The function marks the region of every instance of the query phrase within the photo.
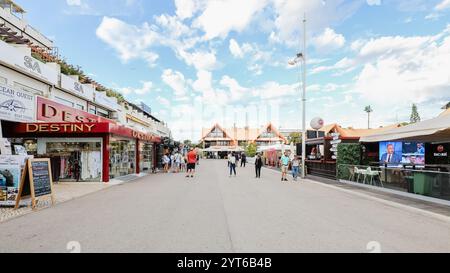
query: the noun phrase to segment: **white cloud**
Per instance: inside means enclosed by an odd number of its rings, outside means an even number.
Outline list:
[[[115,49],[118,54],[120,59],[125,63],[133,59],[143,58],[148,62],[150,66],[153,66],[155,61],[158,59],[158,54],[149,51],[149,47],[156,43],[158,40],[158,35],[146,22],[140,28],[117,19],[108,17],[103,17],[102,21],[96,31],[97,37],[114,49]]]
[[[237,101],[241,100],[244,96],[249,94],[249,89],[247,88],[242,87],[237,81],[237,80],[226,75],[224,76],[223,76],[220,82],[220,84],[228,89],[230,93],[231,100],[236,102]]]
[[[377,6],[381,5],[381,0],[367,0],[367,4],[370,6],[372,6],[377,5]]]
[[[165,69],[161,77],[162,80],[169,86],[174,90],[175,94],[176,97],[184,96],[186,93],[186,88],[187,86],[186,81],[184,76],[181,72],[170,70],[172,69]]]
[[[184,35],[188,35],[192,33],[192,32],[189,27],[184,24],[175,16],[171,16],[164,14],[155,17],[155,21],[162,29],[163,34],[166,39],[169,37],[175,39],[176,39]]]
[[[298,91],[299,85],[300,84],[280,84],[276,82],[272,81],[264,83],[262,86],[256,88],[253,92],[254,97],[255,96],[259,96],[259,98],[263,100],[280,99],[286,98],[293,95],[298,94],[299,90]]]
[[[81,6],[82,4],[81,0],[66,0],[67,5],[72,6]]]
[[[171,104],[169,100],[163,97],[159,96],[156,99],[158,103],[162,105],[167,108],[170,108]]]
[[[183,20],[186,19],[191,18],[194,14],[197,11],[198,7],[197,1],[191,0],[175,0],[176,13],[179,18]]]
[[[427,15],[424,18],[424,19],[429,20],[435,21],[439,19],[441,16],[442,18],[442,14],[438,13],[431,13]]]
[[[118,88],[118,89],[122,94],[127,95],[133,94],[140,95],[145,95],[151,92],[153,87],[153,83],[149,81],[142,81],[142,87],[138,88],[126,87]]]
[[[319,0],[298,1],[286,0],[272,0],[275,14],[275,31],[270,34],[270,40],[282,42],[290,46],[298,46],[300,34],[303,30],[302,23],[303,14],[306,13],[307,19],[308,34],[315,33],[319,30],[321,30],[330,25],[344,20],[351,16],[354,12],[364,4],[364,2],[360,1],[327,0],[326,2]],[[314,16],[314,20],[308,18],[308,14],[320,14],[320,16]]]
[[[217,60],[216,56],[214,52],[200,51],[195,51],[192,53],[182,50],[181,49],[178,53],[179,57],[181,57],[189,66],[193,66],[198,70],[212,70],[216,68],[218,64],[217,65]]]
[[[435,6],[435,10],[436,10],[440,11],[445,10],[450,8],[450,0],[443,0],[443,1],[439,3],[439,4]]]
[[[218,0],[216,1],[207,1],[204,9],[201,15],[195,19],[193,26],[203,30],[205,32],[204,39],[209,40],[217,38],[225,39],[230,31],[234,31],[241,32],[247,28],[256,14],[266,6],[267,2],[266,0],[248,0],[244,1],[240,0]]]
[[[244,54],[242,50],[239,45],[235,39],[230,39],[229,44],[229,49],[234,58],[243,58],[244,56]]]
[[[325,51],[335,50],[340,48],[343,47],[346,41],[344,36],[341,34],[337,34],[334,30],[330,28],[326,28],[323,33],[313,38],[313,43],[316,48],[320,51]]]
[[[364,48],[360,50],[367,55],[376,54],[376,57],[364,64],[363,69],[357,78],[355,89],[361,93],[364,97],[370,100],[388,105],[395,105],[399,103],[409,103],[413,102],[417,103],[429,101],[436,99],[450,100],[450,75],[447,70],[450,65],[450,36],[447,29],[445,31],[436,36],[414,37],[383,37],[372,41]],[[384,52],[382,51],[388,48],[391,50]]]
[[[262,75],[263,71],[263,66],[259,64],[256,63],[252,64],[251,64],[246,68],[255,75]]]

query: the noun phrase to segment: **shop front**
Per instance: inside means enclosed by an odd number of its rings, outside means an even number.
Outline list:
[[[118,124],[114,121],[91,114],[87,112],[68,107],[46,99],[38,97],[37,119],[42,122],[32,123],[2,122],[3,136],[12,140],[12,146],[22,147],[25,152],[38,158],[43,157],[51,159],[53,176],[55,181],[70,182],[107,182],[111,179],[132,174],[137,174],[141,172],[150,172],[155,166],[155,146],[160,142],[160,138],[153,135],[140,132]]]

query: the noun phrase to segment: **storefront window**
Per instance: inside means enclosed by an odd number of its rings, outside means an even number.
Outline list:
[[[110,178],[114,178],[136,173],[136,145],[135,140],[114,138],[112,137],[110,143]]]
[[[140,143],[140,171],[143,172],[150,172],[152,171],[153,163],[153,144],[149,143]]]
[[[46,154],[41,156],[43,156],[51,158],[53,178],[58,178],[57,181],[68,182],[100,182],[102,177],[102,166],[101,143],[100,141],[84,142],[53,142],[47,141],[46,146]]]
[[[109,118],[109,112],[107,110],[103,110],[103,109],[97,107],[97,111],[96,112],[98,113],[95,113],[99,116],[106,117],[104,118]]]
[[[74,106],[74,103],[70,101],[63,98],[62,98],[55,96],[55,101],[56,101],[62,104],[67,106],[72,107]]]
[[[94,114],[96,114],[96,110],[95,106],[89,106],[89,113]]]

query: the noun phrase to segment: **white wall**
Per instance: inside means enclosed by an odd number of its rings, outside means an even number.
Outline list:
[[[49,94],[49,90],[50,86],[47,84],[41,82],[30,77],[24,75],[4,66],[0,65],[0,77],[5,78],[6,78],[7,82],[8,85],[13,86],[18,86],[14,83],[18,83],[25,86],[32,88],[34,90],[29,90],[27,91],[31,91],[35,90],[41,93],[38,95],[48,96]],[[35,91],[32,93],[36,93]]]
[[[56,88],[54,88],[51,93],[51,99],[56,102],[67,105],[66,103],[59,101],[59,100],[55,98],[58,97],[73,103],[73,106],[70,106],[79,109],[79,107],[76,107],[76,104],[82,105],[84,107],[83,111],[88,111],[87,105],[87,101],[79,98],[61,90]]]

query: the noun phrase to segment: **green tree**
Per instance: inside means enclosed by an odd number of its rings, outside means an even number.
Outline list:
[[[288,139],[290,143],[295,143],[293,144],[301,143],[302,139],[302,134],[299,132],[294,132],[289,135]]]
[[[257,151],[257,147],[256,143],[251,143],[248,145],[247,146],[245,150],[246,155],[250,157],[254,157],[255,156]]]
[[[416,123],[421,121],[421,120],[420,116],[418,112],[417,106],[418,105],[414,104],[412,106],[412,112],[410,118],[410,123]]]
[[[373,110],[370,105],[368,106],[366,106],[364,110],[368,115],[368,129],[370,129],[370,115],[373,111]]]
[[[190,140],[184,140],[184,142],[183,142],[185,146],[189,146],[190,148],[192,145],[192,141]]]

